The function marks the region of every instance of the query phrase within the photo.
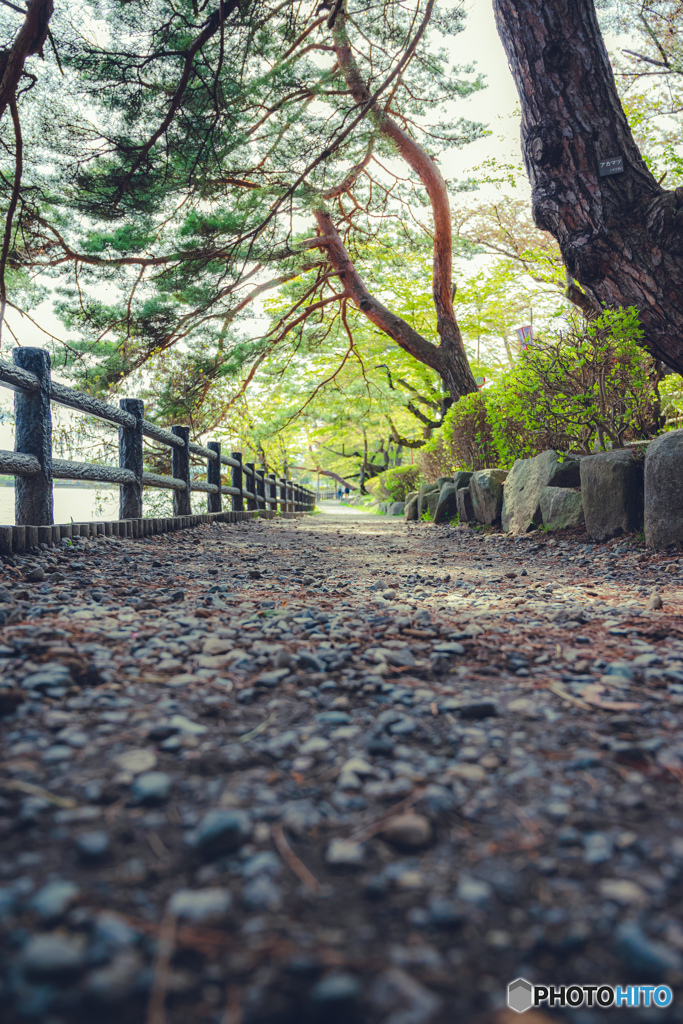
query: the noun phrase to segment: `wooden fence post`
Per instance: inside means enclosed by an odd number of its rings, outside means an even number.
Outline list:
[[[221,480],[221,464],[220,460],[221,450],[221,446],[219,442],[209,441],[207,445],[208,449],[216,453],[217,459],[207,459],[207,481],[211,484],[215,484],[218,488],[217,493],[209,493],[207,496],[207,508],[209,513],[220,513],[222,509]]]
[[[119,519],[137,519],[143,516],[142,478],[143,470],[143,445],[142,422],[144,418],[144,403],[137,399],[120,399],[119,406],[122,410],[133,415],[136,420],[134,427],[119,426],[119,466],[132,471],[135,475],[135,482],[130,484],[121,484],[119,488]]]
[[[247,471],[247,481],[251,480],[251,486],[248,485],[248,490],[255,496],[252,498],[247,498],[247,510],[258,510],[257,489],[257,483],[255,475],[255,464],[252,462],[244,464]]]
[[[233,466],[231,472],[231,486],[239,491],[239,495],[232,495],[232,510],[242,512],[244,508],[243,489],[244,491],[243,481],[242,452],[232,452],[232,458],[239,463],[238,467]]]
[[[183,448],[177,447],[172,448],[172,476],[184,480],[186,487],[184,491],[173,490],[173,510],[175,516],[188,516],[192,514],[191,502],[190,463],[190,455],[189,446],[190,428],[182,425],[172,425],[171,430],[175,435],[183,440],[184,444]]]
[[[268,495],[271,499],[275,499],[275,503],[269,503],[268,508],[277,514],[277,492],[276,477],[274,473],[270,473],[268,477],[269,481],[268,490]]]
[[[261,478],[258,484],[258,495],[259,499],[258,504],[263,510],[267,510],[268,506],[265,500],[266,496],[266,480],[267,468],[264,463],[260,468],[260,472]]]
[[[29,347],[20,347],[13,350],[13,358],[15,365],[36,375],[40,382],[40,389],[29,393],[15,392],[15,451],[37,458],[40,464],[40,472],[27,477],[15,477],[15,519],[17,525],[47,526],[53,524],[52,435],[50,396],[50,356],[46,350]]]

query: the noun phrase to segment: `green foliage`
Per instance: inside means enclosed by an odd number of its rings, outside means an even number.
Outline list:
[[[510,467],[517,458],[528,458],[550,448],[588,453],[597,449],[620,448],[630,441],[655,436],[662,427],[659,388],[662,373],[658,365],[640,346],[642,332],[635,309],[619,309],[582,324],[574,322],[554,339],[536,340],[530,349],[521,354],[515,365],[479,394],[466,396],[449,410],[441,430],[423,447],[419,457],[427,480],[462,469],[475,470],[497,466]],[[683,413],[683,392],[678,375],[667,386],[667,404],[674,426]]]
[[[419,483],[420,473],[420,467],[416,465],[402,465],[390,469],[380,474],[369,483],[368,488],[376,499],[400,502],[405,501],[407,493],[416,490]]]
[[[477,470],[498,465],[499,456],[488,416],[489,396],[490,388],[486,391],[465,396],[449,409],[441,429],[420,451],[418,457],[425,479],[432,481],[441,476],[450,476],[459,469]]]

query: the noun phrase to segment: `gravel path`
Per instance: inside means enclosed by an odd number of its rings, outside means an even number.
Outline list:
[[[518,975],[541,985],[683,982],[683,737],[683,563],[677,553],[647,554],[634,538],[593,546],[577,533],[561,541],[538,532],[521,539],[345,512],[292,521],[252,521],[127,542],[100,538],[4,563],[1,593],[0,770],[0,999],[3,1021],[48,1024],[343,1024],[510,1024],[505,988]],[[563,1019],[580,1024],[616,1020],[624,1010],[581,1010],[528,1014],[527,1024]],[[631,1020],[680,1021],[676,1000],[667,1010],[631,1010]]]

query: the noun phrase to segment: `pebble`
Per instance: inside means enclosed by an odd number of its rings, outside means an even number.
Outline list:
[[[198,890],[184,889],[176,891],[171,897],[168,904],[168,910],[182,920],[186,920],[196,923],[220,922],[226,918],[232,908],[232,898],[229,890],[221,887],[214,887]]]
[[[76,848],[81,859],[86,862],[97,862],[103,860],[108,854],[110,847],[110,841],[108,833],[102,829],[89,832],[83,833],[76,838]]]
[[[62,917],[76,900],[79,894],[79,888],[75,883],[65,880],[53,880],[39,890],[31,899],[31,908],[44,920],[48,921]]]
[[[134,805],[151,806],[158,806],[168,801],[172,784],[172,778],[167,773],[156,771],[142,773],[135,778],[131,787],[131,801]]]
[[[43,933],[32,936],[22,952],[20,960],[22,968],[27,975],[34,978],[59,981],[80,973],[86,964],[86,954],[84,937],[58,933]]]
[[[249,816],[242,811],[217,809],[208,812],[201,821],[194,835],[194,843],[201,853],[210,858],[216,857],[227,853],[231,853],[247,842],[251,834],[251,822]]]
[[[389,818],[384,824],[380,834],[385,841],[398,849],[408,851],[421,849],[428,845],[432,838],[432,829],[429,819],[419,814],[408,813]]]
[[[362,843],[340,839],[333,839],[328,846],[326,854],[326,862],[333,867],[355,868],[363,866],[365,858],[365,851]]]
[[[164,979],[167,1020],[232,1014],[236,986],[247,1017],[433,1024],[445,1014],[465,1020],[501,1014],[508,980],[567,962],[577,983],[595,983],[595,962],[635,980],[675,981],[683,969],[678,882],[683,855],[676,777],[683,765],[683,639],[677,630],[682,594],[668,587],[661,609],[643,607],[671,553],[648,554],[629,577],[639,549],[629,538],[590,547],[535,532],[519,540],[468,529],[355,519],[234,523],[127,542],[77,539],[79,573],[68,573],[68,589],[55,586],[63,552],[44,552],[49,588],[24,582],[36,559],[8,561],[0,682],[5,781],[0,789],[2,997],[11,1019],[57,1021],[108,1014],[146,1018],[163,911],[177,915],[176,948]],[[597,683],[607,699],[641,706],[617,711],[574,704]],[[607,551],[615,555],[609,577],[600,568]],[[244,579],[254,561],[263,580]]]

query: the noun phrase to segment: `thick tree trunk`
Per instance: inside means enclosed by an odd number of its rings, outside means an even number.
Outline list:
[[[588,297],[604,307],[633,306],[639,310],[648,348],[668,365],[683,373],[683,187],[669,193],[659,186],[645,164],[631,134],[618,94],[592,0],[493,0],[496,19],[522,104],[522,149],[532,189],[533,213],[537,225],[557,238],[569,275],[581,284]],[[624,173],[600,176],[600,161],[623,158]]]

